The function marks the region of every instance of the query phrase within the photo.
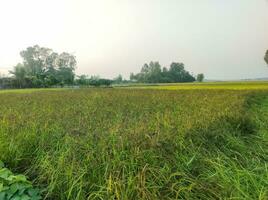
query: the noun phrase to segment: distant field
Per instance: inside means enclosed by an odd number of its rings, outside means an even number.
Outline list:
[[[267,200],[268,195],[268,171],[267,167],[268,157],[268,83],[264,82],[236,83],[212,83],[151,86],[142,86],[122,88],[100,88],[57,90],[53,89],[0,91],[0,158],[12,171],[27,174],[37,187],[44,189],[43,195],[44,199],[62,200],[71,199],[83,200],[88,199],[139,199],[143,200],[154,199],[253,199]]]
[[[130,88],[149,89],[159,89],[178,90],[201,89],[227,89],[238,90],[261,89],[268,89],[268,82],[264,81],[257,81],[253,82],[247,81],[249,82],[215,82],[195,83],[180,83],[160,84],[141,84],[125,85],[126,88]]]
[[[67,88],[40,88],[38,89],[3,89],[1,90],[0,88],[0,94],[7,93],[17,93],[15,94],[22,93],[30,93],[34,92],[47,91],[59,91],[69,89]]]

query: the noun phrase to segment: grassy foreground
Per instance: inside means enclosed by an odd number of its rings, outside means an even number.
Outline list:
[[[268,116],[268,90],[263,90],[256,90],[245,89],[241,90],[166,90],[116,89],[91,89],[52,91],[41,91],[26,93],[0,93],[0,158],[12,171],[26,174],[39,188],[45,188],[44,198],[61,200],[70,199],[218,199],[266,199],[268,195],[268,147],[267,124]]]

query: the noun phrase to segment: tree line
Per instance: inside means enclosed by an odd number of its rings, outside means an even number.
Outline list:
[[[192,82],[196,80],[194,76],[187,71],[185,70],[184,65],[183,63],[174,63],[176,62],[171,63],[171,64],[169,68],[163,67],[163,69],[159,63],[160,62],[153,62],[153,61],[148,64],[144,64],[142,68],[141,69],[140,73],[135,74],[131,72],[130,79],[132,81],[133,81],[141,83],[169,83],[188,82]]]
[[[136,74],[132,73],[131,72],[129,80],[124,80],[122,76],[120,75],[113,79],[106,79],[95,76],[90,77],[86,75],[76,76],[75,71],[77,63],[75,56],[69,53],[64,52],[62,53],[58,53],[49,48],[42,47],[35,45],[20,52],[20,56],[22,57],[22,63],[19,63],[10,71],[11,77],[0,77],[0,88],[30,88],[53,87],[57,86],[61,87],[68,85],[102,86],[109,86],[112,84],[133,83],[168,83],[189,82],[198,81],[202,82],[204,78],[204,74],[198,74],[197,77],[185,70],[184,63],[174,62],[170,64],[169,68],[163,67],[157,62],[151,62],[143,65],[140,72]]]
[[[59,54],[55,52],[51,49],[42,47],[36,45],[20,52],[23,62],[16,65],[10,73],[14,76],[8,78],[4,78],[0,83],[5,84],[10,87],[15,88],[29,88],[50,87],[55,85],[59,85],[72,84],[75,78],[76,58],[72,55],[68,53],[64,52]]]

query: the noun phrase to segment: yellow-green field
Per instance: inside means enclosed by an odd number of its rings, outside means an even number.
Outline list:
[[[69,88],[39,88],[37,89],[6,89],[0,90],[0,94],[7,93],[13,93],[17,94],[22,93],[30,93],[44,91],[57,91],[66,90]]]
[[[236,82],[234,83],[212,83],[130,87],[74,89],[60,89],[16,90],[0,92],[0,159],[13,172],[27,175],[36,188],[41,188],[43,199],[62,200],[121,199],[125,200],[178,199],[253,199],[266,200],[268,196],[268,113],[268,86],[266,82]]]
[[[142,84],[130,85],[126,86],[126,88],[130,88],[149,89],[161,89],[174,90],[178,90],[207,89],[212,89],[217,90],[221,89],[236,90],[251,90],[268,89],[268,82],[266,81],[248,81],[246,82],[216,82],[196,83],[190,83],[160,84],[148,84],[146,85]]]

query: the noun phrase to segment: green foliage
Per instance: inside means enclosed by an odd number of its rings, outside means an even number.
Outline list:
[[[145,63],[141,70],[141,72],[135,75],[136,74],[131,73],[130,78],[130,80],[135,81],[142,83],[170,83],[187,82],[191,82],[195,81],[195,78],[188,72],[184,69],[184,64],[182,63],[173,63],[171,64],[169,69],[165,68],[165,66],[162,70],[160,63],[159,65],[159,62],[150,62],[149,65]]]
[[[123,82],[123,78],[121,74],[120,74],[115,78],[114,78],[113,82],[116,84],[121,84]]]
[[[89,199],[232,199],[266,199],[268,186],[267,177],[267,105],[263,110],[264,97],[268,95],[267,89],[247,90],[247,84],[243,84],[244,90],[229,90],[225,89],[217,90],[218,86],[213,85],[213,90],[208,89],[196,90],[170,90],[114,89],[101,89],[95,88],[75,90],[43,91],[0,93],[0,159],[7,163],[10,168],[35,178],[37,183],[41,186],[46,186],[45,197],[49,199],[61,200],[72,199],[82,200]],[[230,89],[232,84],[227,84]]]
[[[10,73],[14,74],[14,75],[16,78],[17,83],[20,88],[24,86],[25,84],[26,75],[26,71],[25,67],[21,64],[20,63],[18,64],[14,67],[14,71]]]
[[[8,77],[0,77],[0,89],[13,88],[14,88],[16,84],[16,80],[12,78]]]
[[[204,78],[204,74],[200,73],[202,74],[198,74],[196,80],[199,82],[203,82]]]
[[[74,56],[68,53],[64,52],[60,54],[54,52],[50,49],[42,47],[36,46],[29,47],[25,50],[20,52],[20,54],[23,59],[23,63],[18,63],[10,73],[14,75],[15,80],[12,87],[23,88],[28,88],[32,87],[36,88],[45,87],[49,87],[54,85],[58,85],[73,84],[75,75],[74,72],[76,65],[76,60]]]
[[[93,76],[89,78],[85,75],[80,75],[82,76],[78,76],[78,78],[76,80],[76,84],[84,86],[93,86],[95,87],[106,86],[106,87],[111,85],[114,81],[109,79],[104,79],[94,76]]]
[[[11,171],[4,167],[4,165],[2,161],[0,161],[0,199],[3,200],[40,200],[41,198],[40,191],[36,189],[33,188],[32,183],[28,181],[24,175],[14,175]]]
[[[265,61],[268,65],[268,50],[267,49],[264,59]]]
[[[110,86],[111,85],[113,81],[108,79],[92,79],[90,80],[89,81],[89,85],[97,87],[102,86]]]
[[[89,85],[89,80],[88,82],[89,77],[88,79],[87,75],[80,75],[82,76],[77,76],[76,83],[76,84],[81,85]]]

